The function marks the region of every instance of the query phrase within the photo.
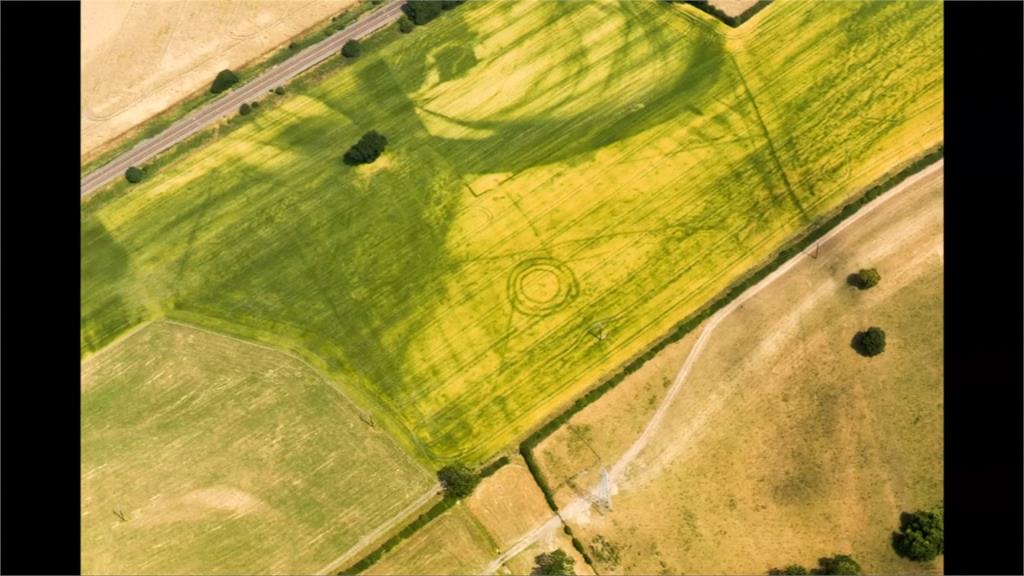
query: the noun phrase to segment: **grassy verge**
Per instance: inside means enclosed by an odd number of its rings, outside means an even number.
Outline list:
[[[520,451],[551,509],[557,513],[558,509],[551,489],[533,458],[532,451],[536,446],[576,414],[611,390],[627,376],[637,370],[668,345],[681,339],[702,322],[836,226],[872,200],[923,168],[943,157],[943,144],[910,163],[906,167],[883,179],[856,199],[848,203],[839,210],[779,252],[777,256],[729,289],[721,296],[695,314],[685,319],[664,337],[655,342],[646,352],[631,361],[611,377],[582,396],[567,409],[532,433],[520,444]]]
[[[325,24],[321,22],[306,30],[284,47],[263,59],[257,59],[235,71],[240,81],[230,89],[220,94],[212,94],[207,86],[187,97],[182,101],[116,138],[111,142],[120,142],[81,165],[79,176],[83,177],[134,147],[142,141],[157,135],[191,112],[212,101],[222,94],[227,94],[259,76],[269,68],[286,60],[306,48],[345,28],[374,6],[369,2],[360,2],[339,15],[334,16]]]

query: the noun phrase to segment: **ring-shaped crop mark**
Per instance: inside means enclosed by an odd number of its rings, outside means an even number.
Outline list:
[[[563,309],[575,299],[579,292],[579,285],[572,271],[563,263],[555,259],[547,257],[537,257],[519,262],[512,271],[508,279],[507,290],[509,299],[515,310],[527,315],[536,316],[545,316]]]

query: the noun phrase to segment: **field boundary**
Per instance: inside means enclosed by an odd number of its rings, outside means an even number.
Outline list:
[[[455,505],[460,500],[446,496],[427,511],[417,517],[400,531],[384,542],[371,552],[345,570],[338,572],[338,576],[353,575],[361,573],[376,563],[388,552],[404,540],[409,538],[435,518]],[[509,458],[503,455],[480,470],[477,477],[482,480],[492,475],[499,469],[509,463]]]
[[[739,297],[750,287],[756,284],[830,231],[869,202],[944,156],[944,144],[940,143],[937,147],[911,161],[901,169],[881,177],[862,194],[822,220],[819,224],[781,249],[773,259],[750,273],[708,304],[689,317],[685,318],[663,337],[657,340],[643,353],[626,363],[621,369],[578,399],[566,409],[529,435],[520,445],[520,452],[551,510],[556,514],[561,515],[552,491],[531,452],[537,445],[566,423],[573,416],[598,399],[670,344],[680,340],[706,319]],[[575,548],[578,542],[566,524],[566,533],[572,537]]]
[[[720,9],[710,4],[709,0],[681,0],[682,3],[691,5],[701,11],[717,19],[726,25],[734,29],[739,27],[770,4],[774,0],[759,0],[752,6],[740,14],[735,16],[730,16]]]

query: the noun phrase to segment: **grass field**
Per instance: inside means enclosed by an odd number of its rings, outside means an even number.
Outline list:
[[[82,572],[88,574],[194,574],[313,573],[352,546],[356,541],[428,491],[434,482],[431,474],[416,465],[383,431],[369,427],[354,407],[307,365],[285,354],[180,325],[160,322],[145,327],[83,363],[81,391]],[[124,522],[113,511],[124,512]]]
[[[818,259],[806,259],[744,304],[718,325],[654,436],[619,483],[610,515],[593,511],[568,521],[579,538],[589,545],[600,539],[610,543],[618,559],[598,563],[599,573],[760,573],[795,562],[814,568],[817,558],[837,553],[851,553],[867,573],[942,573],[942,560],[919,565],[899,559],[888,544],[901,512],[937,506],[943,499],[943,285],[942,281],[943,179],[940,170],[821,246]],[[561,487],[555,498],[562,505],[576,495],[565,486],[574,475],[586,478],[596,461],[611,467],[654,412],[642,390],[662,384],[656,373],[650,378],[629,380],[578,415],[538,447],[538,460],[549,483]],[[853,334],[875,324],[887,330],[888,349],[871,360],[857,355],[850,345]],[[862,267],[878,267],[883,281],[864,293],[846,284],[846,276]],[[572,459],[573,428],[585,428],[596,441]],[[627,437],[610,446],[600,439],[614,434]]]
[[[942,4],[933,2],[812,2],[779,0],[735,32],[689,6],[647,2],[470,2],[406,36],[395,36],[321,82],[289,93],[280,104],[124,193],[110,194],[82,204],[82,352],[86,356],[141,320],[164,315],[293,350],[327,373],[424,461],[480,463],[513,442],[774,252],[781,244],[876,179],[942,140]],[[382,161],[356,170],[341,164],[343,150],[373,127],[392,142]]]

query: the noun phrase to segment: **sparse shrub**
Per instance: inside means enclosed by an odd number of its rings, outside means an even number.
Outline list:
[[[444,489],[446,497],[460,499],[470,495],[479,481],[479,477],[466,467],[460,464],[454,464],[443,467],[438,473],[438,478]]]
[[[620,561],[620,555],[617,547],[601,535],[597,535],[591,540],[590,549],[592,557],[604,564],[611,566],[617,566]]]
[[[400,33],[410,33],[414,29],[415,25],[411,19],[407,15],[403,15],[400,19],[398,25]]]
[[[247,103],[243,103],[240,107],[239,110],[239,114],[244,116],[250,114],[251,110],[251,106]]]
[[[562,550],[558,549],[549,553],[543,553],[535,557],[535,565],[531,573],[534,576],[569,576],[574,574],[575,560]]]
[[[210,92],[214,94],[218,94],[222,92],[239,81],[237,75],[229,69],[225,69],[218,73],[211,87]]]
[[[346,42],[342,48],[341,51],[342,56],[349,58],[354,58],[359,56],[361,52],[361,45],[358,41],[353,39]]]
[[[868,357],[875,356],[883,352],[886,346],[886,336],[884,331],[878,327],[869,327],[866,331],[860,332],[855,336],[853,344],[858,353]]]
[[[943,511],[936,512],[918,511],[912,514],[905,513],[901,514],[901,524],[899,532],[894,532],[892,538],[892,544],[895,551],[901,556],[916,561],[923,562],[930,561],[944,553],[944,524]]]
[[[144,172],[140,168],[132,166],[126,170],[125,175],[126,179],[132,184],[140,182],[144,176]]]
[[[293,41],[289,43],[288,48],[290,50],[294,50],[298,48],[298,43],[294,41]]]
[[[363,135],[363,137],[345,153],[343,159],[345,163],[350,165],[365,164],[371,163],[377,159],[384,150],[388,142],[384,136],[373,130],[372,130]]]
[[[284,95],[286,91],[284,87],[282,86],[278,86],[278,87],[274,89],[274,93],[278,95]]]

